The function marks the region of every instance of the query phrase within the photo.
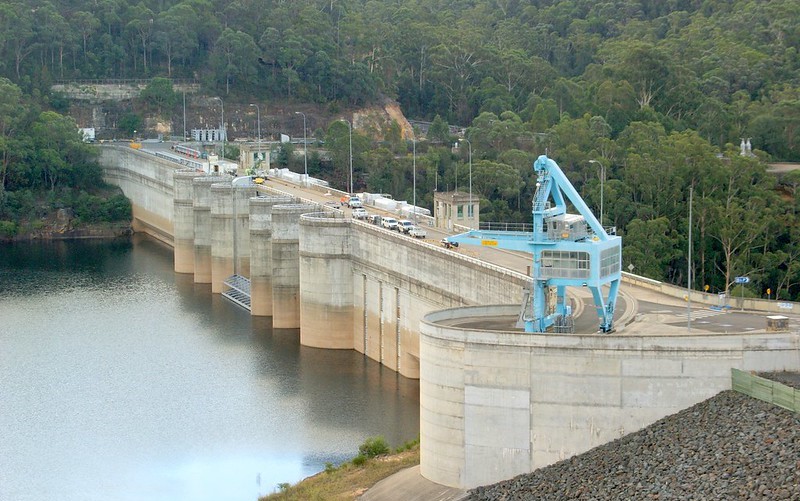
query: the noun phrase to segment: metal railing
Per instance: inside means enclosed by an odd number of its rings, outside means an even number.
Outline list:
[[[479,229],[489,231],[505,231],[524,232],[533,233],[533,224],[531,223],[496,222],[486,221],[479,222]]]
[[[152,80],[152,78],[142,79],[117,79],[110,78],[106,79],[83,79],[61,80],[55,80],[55,84],[64,85],[68,85],[72,84],[77,85],[148,85]],[[192,84],[199,85],[199,81],[192,79],[167,79],[174,85],[190,85]]]

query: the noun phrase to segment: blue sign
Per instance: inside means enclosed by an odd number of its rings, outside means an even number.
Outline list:
[[[749,277],[743,276],[738,276],[740,277],[735,277],[735,283],[740,284],[744,284],[749,283],[750,280]]]

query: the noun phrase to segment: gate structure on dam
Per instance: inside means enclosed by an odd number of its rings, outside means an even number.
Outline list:
[[[533,232],[471,230],[466,233],[447,238],[449,242],[489,246],[532,253],[532,281],[530,289],[524,300],[518,323],[527,332],[545,332],[552,328],[558,332],[572,332],[572,312],[567,300],[567,287],[587,287],[591,290],[600,323],[600,332],[612,331],[615,305],[621,278],[621,238],[607,233],[556,163],[543,154],[533,164],[538,177],[532,207]],[[579,213],[568,214],[568,201]],[[604,295],[604,286],[608,286],[608,296]],[[554,296],[548,292],[555,288]]]

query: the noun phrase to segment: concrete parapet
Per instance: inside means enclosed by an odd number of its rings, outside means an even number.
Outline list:
[[[518,305],[456,308],[426,314],[421,325],[420,352],[421,474],[430,480],[453,487],[466,488],[489,484],[554,463],[640,429],[661,418],[706,399],[731,387],[730,369],[776,371],[800,369],[800,332],[688,335],[570,335],[525,333],[461,327],[503,317],[516,318]]]
[[[273,316],[272,282],[272,210],[275,205],[294,203],[294,198],[287,196],[261,196],[250,198],[250,268],[251,314],[255,316]]]
[[[301,217],[299,247],[300,261],[299,280],[300,302],[300,341],[302,345],[321,348],[344,349],[352,349],[354,345],[353,271],[352,264],[350,221],[340,214],[328,212],[306,214]]]
[[[192,182],[194,178],[205,175],[204,173],[194,170],[179,170],[174,173],[173,178],[174,184],[173,195],[174,263],[174,271],[180,273],[194,273],[194,221],[193,198],[193,186]]]
[[[212,272],[211,261],[211,185],[224,182],[230,178],[219,176],[203,176],[192,179],[193,201],[194,235],[194,283],[211,283]]]
[[[788,314],[800,311],[800,304],[786,300],[734,297],[700,291],[691,291],[691,302],[715,306],[729,307],[751,311],[769,312],[783,314]],[[622,272],[622,282],[657,292],[663,299],[671,299],[688,300],[687,289],[630,273]]]
[[[301,215],[307,213],[315,211],[317,206],[310,204],[287,204],[285,205],[274,205],[272,213],[272,286],[273,308],[273,328],[289,328],[296,329],[300,327],[300,306],[299,295],[300,291],[299,262],[299,223]]]

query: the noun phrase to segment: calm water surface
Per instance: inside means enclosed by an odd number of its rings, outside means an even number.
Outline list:
[[[211,292],[209,285],[195,285],[191,276],[172,273],[172,250],[143,237],[130,242],[118,243],[77,242],[0,246],[0,500],[18,501],[56,499],[67,501],[118,500],[254,500],[258,495],[273,492],[278,483],[295,481],[353,457],[366,437],[382,435],[394,446],[417,437],[419,430],[419,382],[402,378],[353,351],[328,351],[299,346],[297,331],[271,331],[270,319],[257,318]]]

